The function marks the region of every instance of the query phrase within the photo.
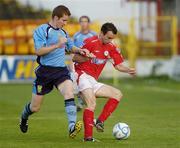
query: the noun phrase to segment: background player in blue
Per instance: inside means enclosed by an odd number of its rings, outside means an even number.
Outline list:
[[[96,33],[95,32],[90,30],[90,19],[89,17],[84,15],[85,16],[81,16],[79,19],[80,29],[81,30],[74,34],[76,35],[73,36],[74,44],[74,45],[80,48],[84,45],[83,44],[84,40],[88,38],[96,35]],[[77,95],[78,97],[77,111],[80,111],[83,107],[84,103],[79,94]],[[73,62],[72,62],[69,67],[70,67],[71,75],[73,78],[74,72]]]
[[[74,34],[76,35],[73,36],[74,44],[74,45],[81,48],[83,45],[83,41],[88,38],[96,35],[96,34],[95,32],[90,30],[90,18],[87,16],[81,16],[79,19],[79,23],[81,28],[79,29],[81,30]]]
[[[68,122],[69,136],[73,139],[82,128],[82,122],[80,121],[76,122],[76,108],[74,100],[73,89],[73,84],[68,70],[65,64],[65,50],[74,52],[85,55],[83,54],[89,55],[89,52],[85,49],[81,49],[74,46],[68,35],[62,28],[67,23],[68,19],[71,14],[68,8],[62,5],[55,7],[52,13],[52,18],[48,24],[43,24],[37,28],[34,32],[33,39],[34,37],[35,51],[36,55],[38,56],[37,61],[39,65],[35,71],[36,75],[36,79],[33,85],[33,90],[31,102],[26,105],[25,106],[21,116],[20,128],[23,133],[26,133],[28,129],[28,117],[33,113],[38,112],[43,101],[43,96],[48,93],[52,90],[54,86],[59,90],[64,97],[65,101],[65,109],[67,114]]]

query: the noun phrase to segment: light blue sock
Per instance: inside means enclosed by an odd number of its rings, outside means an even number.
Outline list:
[[[33,113],[30,108],[30,103],[26,104],[23,110],[21,117],[24,119],[28,119],[28,118],[32,113],[33,115]]]
[[[66,100],[65,101],[65,108],[68,120],[68,127],[69,131],[73,130],[74,126],[76,122],[77,116],[77,109],[75,103],[74,98]]]

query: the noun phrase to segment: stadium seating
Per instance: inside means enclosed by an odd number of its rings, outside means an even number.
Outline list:
[[[1,20],[0,23],[0,33],[1,31],[0,38],[0,54],[9,55],[19,55],[34,54],[34,46],[32,37],[33,31],[37,26],[43,23],[45,23],[48,21],[46,20]],[[72,37],[80,28],[78,24],[79,23],[73,23],[66,25],[64,29],[67,30],[68,30],[69,35]],[[92,26],[93,30],[98,31],[99,31],[99,24],[97,23],[93,23]]]

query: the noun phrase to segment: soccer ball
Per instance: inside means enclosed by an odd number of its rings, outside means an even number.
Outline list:
[[[118,122],[120,123],[115,124],[113,128],[113,136],[117,139],[119,140],[126,139],[130,136],[130,130],[129,126],[125,123],[122,123]]]

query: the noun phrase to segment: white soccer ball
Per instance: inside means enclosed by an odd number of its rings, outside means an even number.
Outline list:
[[[118,124],[114,125],[113,130],[113,136],[117,139],[119,140],[126,139],[130,136],[130,130],[129,126],[125,123],[116,123]]]

